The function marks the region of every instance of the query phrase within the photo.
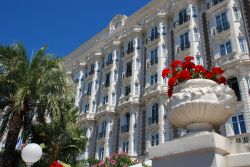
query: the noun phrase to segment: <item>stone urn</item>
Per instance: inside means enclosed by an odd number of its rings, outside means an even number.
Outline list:
[[[172,126],[173,127],[185,129],[190,133],[198,132],[203,131],[212,131],[219,126],[224,123],[234,114],[235,110],[236,97],[234,92],[231,88],[226,85],[222,84],[220,85],[215,82],[211,80],[205,79],[191,79],[187,81],[182,83],[181,83],[174,87],[173,94],[169,101],[170,106],[170,110],[168,114],[169,121]]]

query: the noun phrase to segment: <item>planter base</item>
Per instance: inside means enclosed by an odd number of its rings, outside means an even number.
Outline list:
[[[191,134],[204,131],[208,131],[210,132],[214,131],[213,126],[211,124],[205,123],[194,123],[189,125],[185,128],[188,130],[188,133],[192,133]]]

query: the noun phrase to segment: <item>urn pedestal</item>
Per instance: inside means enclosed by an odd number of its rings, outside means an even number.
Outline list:
[[[233,90],[226,85],[222,84],[220,85],[215,82],[211,80],[205,79],[192,79],[182,83],[178,84],[174,89],[173,94],[169,101],[170,106],[170,110],[168,114],[168,118],[171,125],[178,128],[186,129],[191,133],[203,131],[210,131],[224,123],[233,115],[235,111],[234,107],[236,102],[236,97]]]

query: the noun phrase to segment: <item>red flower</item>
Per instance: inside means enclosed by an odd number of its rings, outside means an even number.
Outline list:
[[[213,67],[215,68],[211,68],[213,69],[211,70],[213,74],[216,74],[214,75],[219,74],[223,74],[225,72],[219,67]]]
[[[53,163],[49,166],[52,167],[62,167],[64,166],[57,161],[53,161]]]
[[[169,88],[173,88],[175,86],[176,82],[176,78],[172,77],[173,78],[170,78],[168,82],[168,86]]]
[[[169,65],[174,69],[180,65],[182,64],[182,62],[178,60],[175,60]]]
[[[170,75],[171,70],[168,68],[164,68],[166,69],[162,70],[162,77],[164,78],[168,77],[169,73]]]
[[[205,75],[206,71],[204,67],[200,65],[196,65],[194,68],[194,72],[197,73],[204,73]]]
[[[183,70],[179,73],[178,78],[178,80],[182,81],[191,79],[191,75],[189,71],[185,70]]]
[[[193,56],[187,56],[183,59],[187,62],[190,62],[195,59],[194,58]]]
[[[168,89],[168,93],[167,91],[169,97],[171,97],[173,93],[173,87],[172,89]]]
[[[212,72],[207,72],[206,75],[207,80],[208,79],[212,79],[214,76]]]
[[[222,76],[218,79],[217,83],[218,82],[220,84],[226,84],[227,82],[226,78]]]
[[[195,66],[195,64],[191,62],[183,62],[182,67],[182,69],[185,69],[190,70],[194,68]]]

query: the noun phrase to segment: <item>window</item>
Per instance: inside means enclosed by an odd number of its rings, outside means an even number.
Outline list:
[[[217,25],[216,29],[218,33],[222,32],[229,29],[230,27],[230,25],[228,21],[226,13],[225,12],[221,14],[216,17],[216,25]]]
[[[155,49],[151,51],[150,61],[151,65],[158,64],[158,49]]]
[[[158,74],[155,74],[151,76],[151,85],[153,85],[157,83],[158,81]]]
[[[249,95],[250,93],[250,77],[246,77],[246,79],[248,90]]]
[[[151,145],[152,147],[155,146],[159,145],[159,134],[154,134],[156,135],[152,135],[151,138]]]
[[[105,87],[109,87],[110,85],[110,73],[108,73],[106,74]]]
[[[116,94],[114,93],[112,93],[112,105],[115,105],[116,103]]]
[[[194,28],[193,31],[194,29],[194,41],[198,41],[197,42],[199,41],[199,37],[198,28]]]
[[[156,103],[152,106],[151,111],[151,119],[150,117],[148,121],[149,125],[154,124],[158,124],[158,104]]]
[[[187,14],[187,10],[185,9],[179,12],[179,23],[180,25],[190,20],[190,16]]]
[[[123,142],[123,144],[122,148],[123,152],[128,153],[129,142]]]
[[[117,81],[118,79],[118,71],[116,69],[114,72],[114,81]]]
[[[200,55],[197,55],[196,58],[196,64],[198,65],[202,65],[203,63],[202,64],[202,59]]]
[[[99,160],[103,160],[104,158],[104,147],[100,147],[102,148],[99,148],[99,153],[98,154]]]
[[[91,64],[89,75],[92,75],[94,72],[95,68],[95,64]]]
[[[128,43],[127,54],[133,53],[131,52],[134,52],[134,43],[135,42],[131,41]]]
[[[158,38],[158,27],[153,27],[155,28],[151,29],[151,35],[150,40],[152,41]]]
[[[98,82],[99,84],[98,80],[95,80],[95,90],[97,90],[98,86]]]
[[[233,8],[235,21],[240,21],[240,13],[237,7],[235,7]]]
[[[239,40],[240,48],[243,53],[247,52],[246,46],[244,38],[239,38]]]
[[[87,87],[87,95],[91,95],[92,85],[92,83],[89,83]]]
[[[185,50],[189,48],[190,48],[189,35],[187,31],[186,33],[180,36],[180,44],[181,46],[180,47],[181,51]]]
[[[221,56],[224,56],[229,54],[232,53],[232,48],[230,40],[229,42],[227,42],[223,44],[220,45],[220,52]]]
[[[108,102],[108,96],[109,95],[103,97],[103,105],[106,105]]]
[[[126,77],[132,76],[132,61],[128,63],[126,65]]]
[[[164,27],[163,25],[162,30],[163,35],[167,35],[167,31],[165,25]]]
[[[95,114],[96,110],[96,102],[92,102],[93,106],[93,111]]]
[[[232,123],[235,136],[236,135],[244,133],[246,133],[246,129],[245,120],[243,114],[235,116],[232,117]]]
[[[89,110],[89,104],[86,104],[85,107],[84,111],[86,114]]]
[[[135,83],[135,95],[139,95],[139,84],[137,83]]]
[[[241,95],[239,87],[237,78],[235,77],[227,80],[229,81],[227,82],[229,87],[233,89],[237,98],[237,101],[240,101],[241,99]]]
[[[125,96],[131,95],[130,94],[131,90],[130,86],[126,86],[125,89]]]
[[[113,62],[113,56],[111,52],[108,56],[107,65],[114,63]]]
[[[192,11],[192,15],[193,17],[197,17],[196,10],[195,6],[193,4],[191,9]]]

